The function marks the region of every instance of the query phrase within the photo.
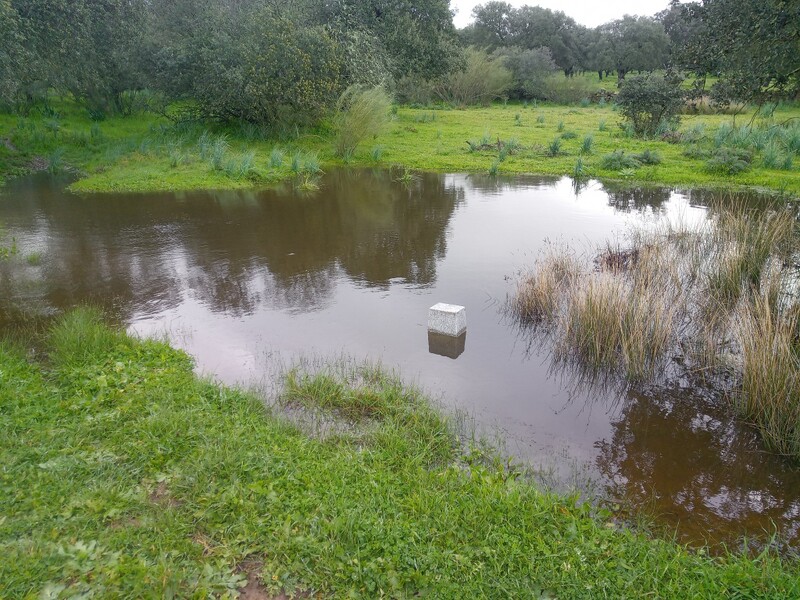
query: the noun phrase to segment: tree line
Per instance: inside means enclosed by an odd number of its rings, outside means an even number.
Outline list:
[[[710,75],[720,79],[713,91],[720,100],[748,99],[755,93],[797,94],[800,65],[800,3],[796,0],[705,0],[686,3],[672,0],[667,8],[654,16],[627,16],[594,28],[584,27],[562,12],[534,6],[512,7],[508,2],[490,1],[473,10],[474,23],[460,32],[463,42],[498,52],[516,52],[535,51],[550,58],[550,68],[559,68],[567,77],[577,72],[596,71],[600,79],[614,72],[621,81],[628,72],[647,72],[670,69],[694,74],[702,79]]]
[[[490,1],[474,9],[474,23],[462,31],[454,29],[449,0],[0,0],[0,104],[21,111],[45,100],[49,92],[68,94],[85,105],[94,117],[131,111],[145,89],[167,102],[182,102],[204,118],[298,125],[317,123],[334,105],[343,92],[353,85],[442,89],[455,80],[469,84],[469,62],[482,52],[483,64],[511,71],[516,96],[534,98],[539,95],[541,78],[558,69],[569,77],[579,72],[596,72],[601,79],[613,73],[621,81],[629,72],[682,71],[715,78],[714,92],[721,99],[748,99],[759,94],[797,94],[800,63],[800,3],[796,0],[704,0],[682,4],[676,0],[654,17],[627,16],[593,29],[582,26],[563,13],[535,6],[516,8],[505,2]]]

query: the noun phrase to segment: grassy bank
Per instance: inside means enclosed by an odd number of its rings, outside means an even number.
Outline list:
[[[0,598],[71,597],[83,593],[103,597],[236,597],[246,584],[249,593],[308,592],[326,597],[411,597],[418,593],[437,598],[737,597],[794,598],[800,594],[797,566],[769,556],[713,558],[621,529],[572,500],[543,494],[506,470],[463,457],[450,427],[421,395],[378,370],[367,367],[313,375],[292,371],[273,410],[254,396],[196,378],[186,355],[156,341],[138,341],[104,327],[92,312],[79,311],[64,318],[40,342],[37,357],[8,342],[0,347],[0,552]],[[284,415],[308,410],[327,413],[327,434],[290,424]]]
[[[385,133],[359,147],[348,164],[361,165],[402,165],[411,169],[590,176],[635,182],[690,186],[765,188],[797,195],[800,191],[800,109],[796,106],[779,106],[771,116],[750,121],[751,114],[738,117],[735,128],[731,115],[685,115],[679,134],[653,140],[638,140],[620,125],[620,117],[611,105],[590,104],[583,106],[498,105],[460,110],[398,109]],[[72,167],[82,176],[72,188],[79,192],[171,190],[250,187],[291,177],[307,182],[322,167],[343,164],[334,155],[331,133],[326,130],[290,135],[280,142],[251,124],[221,129],[194,123],[175,126],[165,119],[145,114],[93,123],[82,109],[68,102],[57,102],[46,117],[36,112],[25,118],[0,114],[0,177],[17,174],[29,166],[56,170]]]

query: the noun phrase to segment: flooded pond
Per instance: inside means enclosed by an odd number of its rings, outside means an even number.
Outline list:
[[[534,466],[558,486],[594,487],[602,495],[645,510],[686,542],[735,542],[741,535],[762,536],[778,531],[790,544],[800,542],[800,473],[789,462],[765,452],[753,430],[733,420],[719,400],[680,381],[670,385],[611,391],[581,387],[551,370],[547,348],[532,346],[503,313],[518,272],[531,266],[544,244],[561,240],[586,246],[623,233],[627,225],[659,215],[681,215],[687,219],[704,219],[710,195],[673,193],[667,190],[612,191],[593,181],[578,191],[569,179],[516,178],[500,181],[480,176],[424,174],[405,186],[386,171],[334,171],[323,178],[319,191],[303,193],[290,189],[170,194],[74,196],[63,191],[63,182],[42,178],[23,179],[6,188],[0,198],[0,218],[7,241],[14,237],[22,255],[0,265],[0,315],[46,315],[83,303],[98,304],[143,335],[164,334],[195,357],[199,370],[231,383],[261,383],[277,356],[286,363],[302,356],[349,356],[383,361],[448,405],[468,412],[485,430],[499,432],[509,454]],[[466,339],[428,337],[427,309],[438,301],[467,306]]]

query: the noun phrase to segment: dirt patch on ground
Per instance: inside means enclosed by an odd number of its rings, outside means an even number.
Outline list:
[[[45,158],[40,156],[36,156],[28,163],[28,168],[33,171],[46,171],[50,165],[49,161]]]
[[[237,567],[237,572],[244,574],[247,578],[247,584],[240,590],[239,600],[290,600],[290,598],[308,598],[317,597],[305,592],[297,592],[290,596],[285,593],[281,593],[277,595],[270,593],[264,585],[262,580],[263,572],[263,563],[256,560],[249,560],[244,562]]]
[[[262,582],[262,576],[263,564],[259,561],[246,561],[239,566],[238,571],[247,576],[247,584],[240,590],[239,600],[282,600],[288,597],[283,594],[277,597],[269,593]]]
[[[160,482],[157,486],[149,495],[149,499],[152,503],[165,508],[175,508],[181,506],[180,502],[171,496],[171,494],[167,486],[166,482]]]

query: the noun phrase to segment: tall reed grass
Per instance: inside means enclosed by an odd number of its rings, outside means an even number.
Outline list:
[[[365,140],[380,134],[390,118],[391,99],[383,87],[379,86],[368,88],[357,86],[351,86],[343,94],[339,100],[334,118],[334,126],[336,131],[335,144],[335,151],[336,155],[346,160],[350,159],[358,146]]]
[[[580,259],[568,247],[548,248],[531,273],[521,279],[510,306],[519,321],[538,335],[544,332],[551,340],[554,357],[562,364],[572,364],[582,371],[603,372],[628,381],[659,381],[674,357],[690,371],[701,374],[725,391],[740,414],[760,429],[769,448],[800,458],[800,247],[797,213],[790,207],[750,210],[741,202],[731,201],[711,208],[708,220],[697,224],[665,219],[653,226],[639,226],[630,231],[625,246],[606,244]]]

